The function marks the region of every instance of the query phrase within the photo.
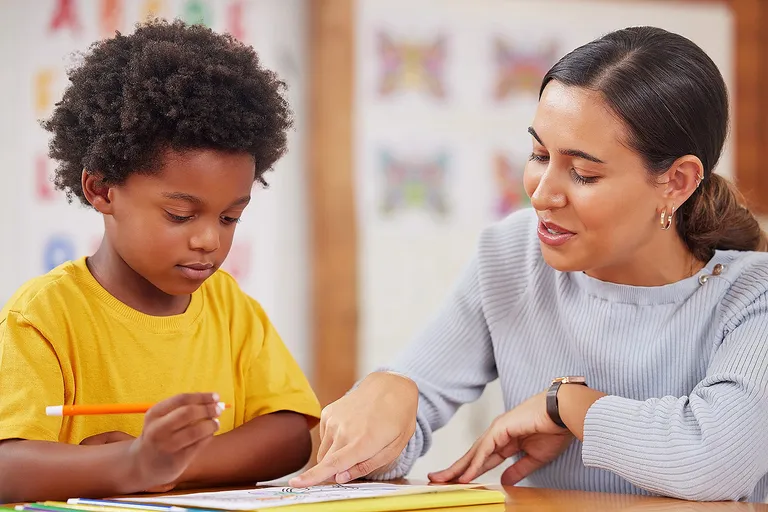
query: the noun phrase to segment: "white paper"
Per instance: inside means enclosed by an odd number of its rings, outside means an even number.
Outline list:
[[[472,484],[460,485],[400,485],[381,483],[355,483],[342,485],[337,484],[316,486],[304,488],[278,487],[257,488],[241,490],[198,493],[176,496],[137,498],[120,498],[126,501],[159,503],[181,507],[196,507],[210,509],[235,510],[257,510],[282,506],[398,495],[449,491],[480,486]]]

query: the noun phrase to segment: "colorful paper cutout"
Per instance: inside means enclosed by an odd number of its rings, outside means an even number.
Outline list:
[[[227,27],[226,31],[238,40],[243,41],[246,39],[246,35],[243,21],[245,6],[243,0],[234,0],[227,8]]]
[[[35,195],[38,200],[43,201],[50,201],[56,198],[55,188],[52,180],[52,176],[49,170],[50,161],[46,156],[40,154],[35,157]]]
[[[493,168],[494,174],[494,180],[496,195],[494,210],[494,214],[496,218],[504,218],[512,212],[530,205],[530,200],[524,188],[523,181],[524,167],[513,162],[509,156],[500,153],[495,155]]]
[[[383,181],[383,194],[380,207],[383,215],[390,215],[403,210],[412,209],[428,211],[442,217],[446,216],[449,212],[449,204],[447,198],[447,170],[448,156],[443,152],[427,160],[396,158],[385,150],[381,154]]]
[[[183,18],[187,24],[201,24],[210,27],[212,26],[212,10],[210,5],[205,0],[187,0],[183,8]]]
[[[74,243],[70,237],[62,235],[53,235],[46,243],[43,250],[43,272],[48,272],[65,262],[73,260],[76,254]]]
[[[120,30],[123,23],[123,13],[124,9],[123,0],[101,0],[99,8],[99,28],[101,36],[105,38],[113,37],[116,31]]]
[[[47,115],[54,102],[52,94],[52,87],[55,76],[54,70],[50,68],[43,68],[34,73],[33,84],[34,109],[37,117],[42,117]]]
[[[76,0],[56,0],[56,4],[49,25],[49,32],[55,32],[64,28],[69,28],[74,32],[78,32],[81,26],[78,20],[76,2]]]
[[[252,249],[251,244],[243,242],[234,242],[226,259],[221,268],[229,273],[240,283],[244,282],[250,274],[252,262]]]
[[[378,51],[381,67],[381,74],[378,91],[381,96],[389,96],[399,91],[406,90],[414,90],[423,91],[437,98],[442,98],[446,97],[445,78],[445,64],[447,53],[447,39],[441,35],[436,37],[432,42],[420,43],[393,40],[387,33],[378,33]]]
[[[156,18],[161,18],[164,11],[165,7],[163,0],[145,0],[142,6],[141,13],[141,19],[144,20]]]
[[[496,66],[496,78],[493,96],[496,101],[501,101],[515,94],[526,94],[538,96],[541,80],[556,60],[558,53],[557,45],[554,41],[535,49],[525,49],[517,47],[499,38],[494,39],[494,59]]]

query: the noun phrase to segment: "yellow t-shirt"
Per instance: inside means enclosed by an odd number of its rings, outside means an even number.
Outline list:
[[[23,285],[0,312],[0,439],[22,438],[79,444],[86,437],[109,431],[122,431],[137,437],[142,432],[143,414],[60,417],[45,416],[46,405],[155,402],[186,392],[217,392],[223,401],[234,406],[221,414],[219,433],[225,433],[258,416],[285,409],[306,415],[313,427],[320,413],[320,405],[307,380],[258,303],[243,292],[231,276],[220,269],[192,294],[190,305],[183,314],[164,317],[145,315],[116,300],[94,279],[83,258],[65,264]]]

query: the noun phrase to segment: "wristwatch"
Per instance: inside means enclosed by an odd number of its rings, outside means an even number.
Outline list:
[[[559,389],[562,384],[578,384],[586,386],[586,381],[584,376],[566,376],[556,378],[552,381],[546,395],[546,409],[549,416],[555,424],[563,428],[567,428],[565,424],[562,421],[560,416],[557,395]]]

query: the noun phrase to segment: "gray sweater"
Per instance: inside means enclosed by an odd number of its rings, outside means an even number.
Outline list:
[[[609,394],[592,405],[586,417],[583,443],[576,441],[559,458],[530,476],[524,484],[540,487],[640,494],[657,494],[696,500],[766,500],[768,489],[768,253],[719,251],[698,275],[661,287],[639,287],[602,282],[581,273],[560,273],[544,263],[536,233],[537,217],[531,209],[519,211],[482,232],[476,254],[438,315],[388,369],[403,373],[415,380],[420,390],[417,431],[396,463],[373,477],[381,480],[403,476],[430,447],[433,432],[447,423],[460,405],[478,399],[487,383],[499,377],[507,411],[546,388],[553,377],[584,374],[590,387]],[[718,262],[725,266],[719,277],[710,275]],[[698,278],[709,275],[703,285]]]

